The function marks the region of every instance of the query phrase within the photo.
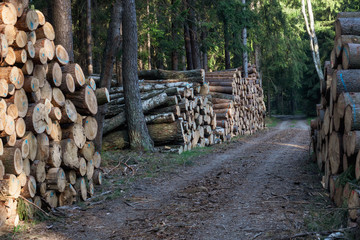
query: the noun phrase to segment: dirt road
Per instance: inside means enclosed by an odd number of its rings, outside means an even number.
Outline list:
[[[309,147],[309,134],[305,122],[283,122],[276,128],[261,132],[249,137],[244,137],[216,148],[211,154],[196,160],[195,166],[179,168],[176,174],[166,175],[161,177],[138,180],[129,191],[119,198],[88,207],[86,211],[75,209],[66,211],[67,217],[59,222],[39,224],[34,228],[16,235],[14,239],[171,239],[277,239],[307,230],[304,221],[308,213],[308,206],[312,204],[316,194],[322,192],[318,173],[310,167],[308,151]]]

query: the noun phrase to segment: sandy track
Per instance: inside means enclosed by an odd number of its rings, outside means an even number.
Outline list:
[[[284,122],[280,127],[259,133],[253,136],[241,138],[228,145],[219,147],[213,154],[200,159],[195,166],[179,169],[177,174],[163,178],[138,181],[135,186],[125,197],[95,205],[86,211],[74,210],[66,212],[69,217],[58,223],[53,223],[50,229],[45,228],[45,224],[39,225],[27,233],[22,234],[18,239],[176,239],[275,239],[282,236],[290,235],[303,229],[304,204],[309,198],[308,192],[321,187],[315,173],[305,170],[308,163],[308,132],[302,123],[297,124],[295,129],[290,122]],[[125,199],[132,199],[126,203]]]

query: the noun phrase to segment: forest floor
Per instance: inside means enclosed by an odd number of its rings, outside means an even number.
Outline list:
[[[90,201],[57,211],[58,219],[26,224],[2,236],[6,239],[128,239],[290,239],[294,234],[325,231],[346,227],[346,210],[334,207],[328,198],[328,194],[321,186],[321,178],[315,164],[310,161],[309,152],[309,131],[306,120],[279,121],[278,125],[251,136],[235,138],[232,142],[208,148],[200,149],[182,155],[157,153],[153,154],[144,154],[118,151],[104,153],[105,162],[104,171],[111,171],[104,180],[104,184],[97,190],[107,194],[101,195]],[[127,160],[128,168],[118,162]],[[310,235],[305,239],[317,239]]]

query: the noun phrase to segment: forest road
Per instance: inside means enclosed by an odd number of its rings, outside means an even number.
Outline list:
[[[309,169],[309,133],[305,123],[293,123],[284,121],[278,127],[260,132],[252,136],[239,138],[231,143],[222,145],[214,150],[212,155],[200,157],[193,167],[185,167],[169,177],[148,181],[144,179],[136,183],[136,187],[123,197],[92,206],[85,211],[73,210],[65,224],[56,223],[48,230],[35,229],[31,231],[41,240],[45,235],[51,239],[191,239],[217,240],[224,239],[277,239],[304,231],[304,223],[305,207],[311,200],[314,192],[321,191],[320,179],[316,171]],[[36,239],[24,237],[20,239]]]

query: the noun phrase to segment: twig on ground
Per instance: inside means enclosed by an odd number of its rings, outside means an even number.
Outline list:
[[[132,171],[132,175],[134,176],[135,174],[135,172],[134,168],[133,168],[126,163],[127,162],[122,162],[122,164],[123,164],[127,167]]]

